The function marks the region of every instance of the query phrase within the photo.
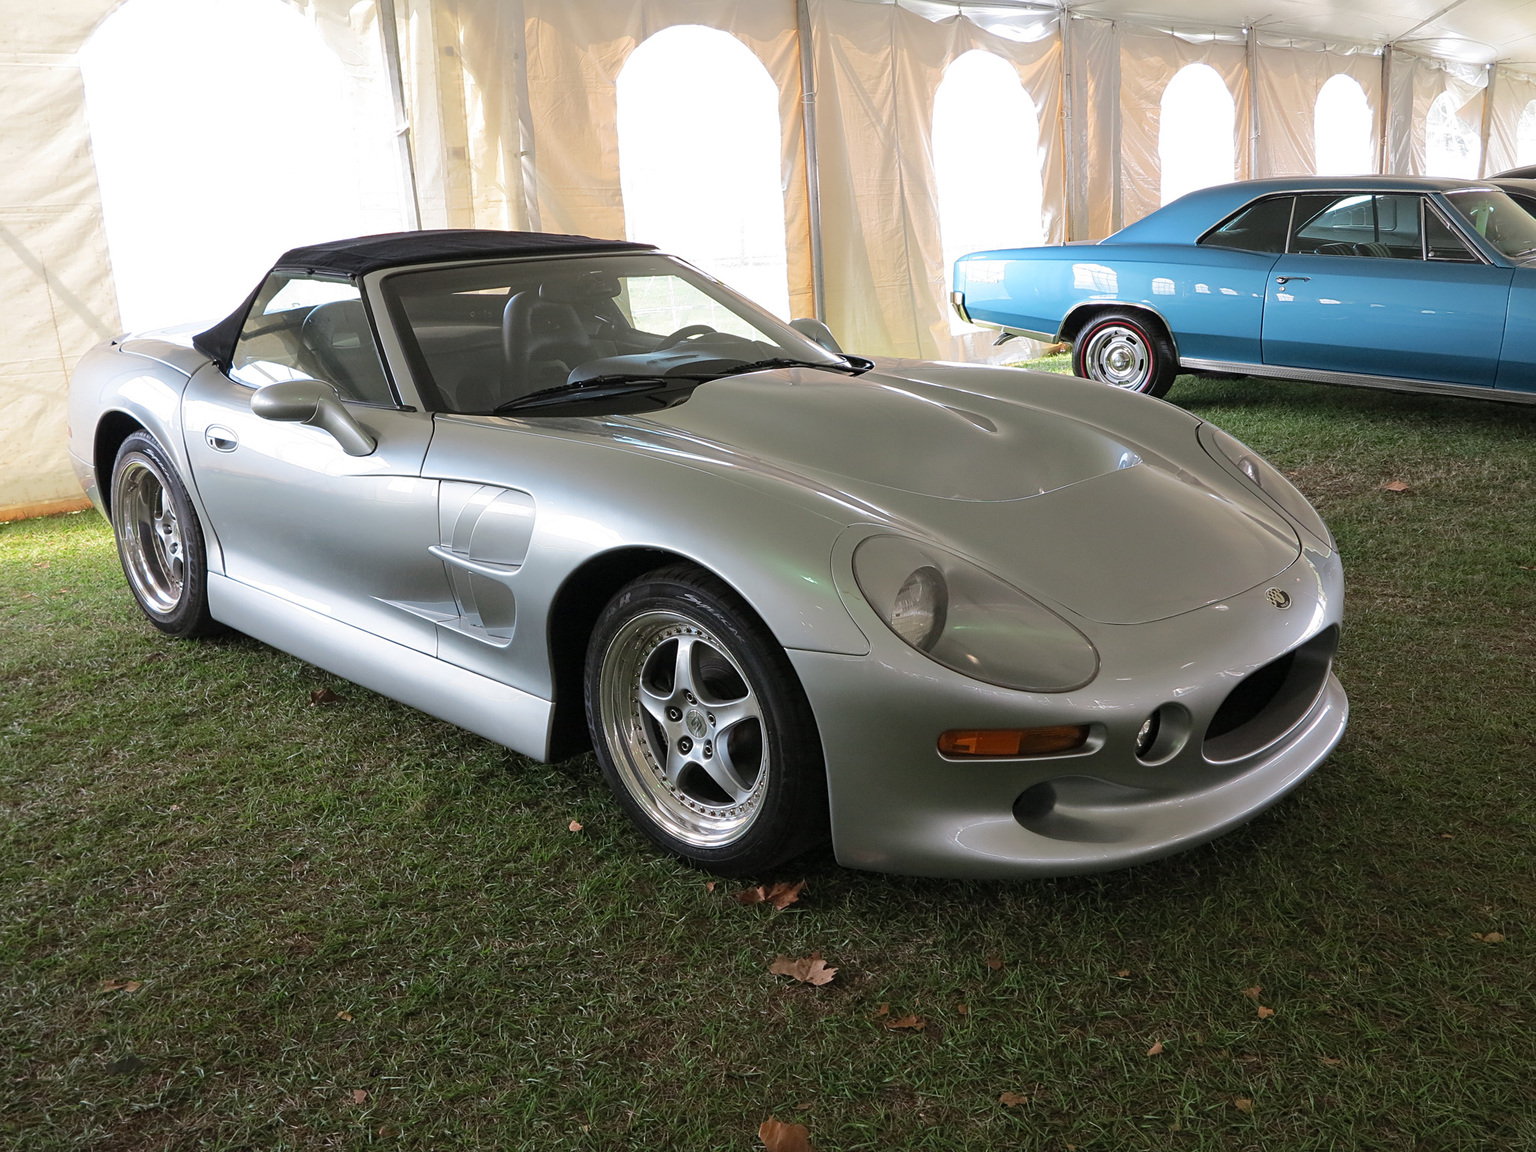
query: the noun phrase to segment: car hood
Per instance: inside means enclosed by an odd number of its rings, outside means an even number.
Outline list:
[[[1246,591],[1288,567],[1301,551],[1295,531],[1263,501],[1176,463],[1126,434],[1062,410],[1061,400],[1033,402],[1024,373],[984,375],[986,386],[961,388],[876,370],[853,379],[807,370],[782,370],[714,381],[697,388],[687,402],[656,413],[609,418],[608,429],[631,448],[697,456],[814,488],[853,507],[851,520],[890,524],[949,545],[1037,595],[1101,623],[1137,623],[1174,615]],[[1188,459],[1210,466],[1188,422]]]

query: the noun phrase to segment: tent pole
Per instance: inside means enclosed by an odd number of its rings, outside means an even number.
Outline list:
[[[1489,156],[1493,118],[1494,98],[1497,70],[1496,64],[1488,64],[1487,69],[1487,81],[1483,93],[1483,105],[1481,121],[1481,155],[1479,167],[1479,178],[1487,177],[1489,166]]]
[[[405,223],[409,230],[421,229],[420,206],[410,129],[405,100],[397,20],[394,0],[377,0],[384,62],[389,82],[396,123],[396,131],[405,196]]]
[[[1248,145],[1247,154],[1249,179],[1259,178],[1259,156],[1260,134],[1257,92],[1257,63],[1256,44],[1253,25],[1244,28],[1247,102],[1248,106]]]
[[[1065,234],[1068,241],[1082,238],[1082,226],[1080,209],[1082,180],[1078,162],[1077,118],[1075,114],[1075,70],[1073,64],[1074,38],[1070,33],[1071,14],[1069,9],[1063,8],[1059,17],[1058,33],[1062,57],[1062,128],[1065,175]]]
[[[826,316],[817,132],[815,72],[809,0],[796,0],[797,31],[802,87],[802,122],[804,141],[808,198],[813,313],[816,319],[825,322]]]
[[[1392,66],[1393,46],[1389,43],[1383,46],[1381,76],[1379,161],[1378,170],[1380,174],[1390,174],[1392,161],[1390,139],[1393,103],[1392,98]]]

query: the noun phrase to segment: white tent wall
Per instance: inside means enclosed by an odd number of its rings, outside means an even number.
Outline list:
[[[848,348],[918,358],[982,358],[990,354],[991,334],[951,336],[949,321],[949,276],[943,262],[932,148],[933,98],[948,65],[969,50],[985,50],[1011,63],[1040,115],[1044,230],[1047,244],[1066,239],[1065,182],[1060,125],[1061,53],[1052,18],[1043,38],[1030,42],[1010,38],[956,13],[936,21],[898,4],[842,0],[814,0],[811,4],[816,61],[822,227],[826,273],[826,321]],[[1005,146],[1008,125],[998,125],[999,147]]]
[[[1386,158],[1385,171],[1400,174],[1429,174],[1426,126],[1430,106],[1444,93],[1451,92],[1458,115],[1474,133],[1482,133],[1482,97],[1488,71],[1485,67],[1438,60],[1397,51],[1392,53],[1386,70],[1388,75]]]
[[[625,224],[618,160],[616,79],[634,48],[665,27],[697,23],[737,37],[761,62],[779,91],[780,163],[791,312],[813,313],[812,191],[819,192],[825,317],[851,350],[878,354],[969,359],[998,357],[986,335],[950,333],[933,161],[933,100],[948,64],[977,48],[1011,63],[1039,115],[1044,234],[1049,242],[1100,238],[1158,207],[1161,183],[1158,137],[1162,95],[1178,69],[1196,62],[1213,67],[1232,97],[1237,176],[1309,173],[1315,167],[1314,108],[1321,85],[1340,71],[1358,80],[1375,117],[1381,170],[1422,174],[1427,168],[1425,121],[1434,99],[1450,91],[1461,119],[1483,139],[1482,172],[1498,171],[1518,159],[1520,117],[1536,95],[1536,81],[1515,69],[1441,61],[1406,51],[1284,38],[1237,27],[1172,32],[1142,23],[1005,3],[954,4],[943,0],[725,0],[392,0],[283,0],[305,12],[343,63],[353,89],[375,102],[388,85],[378,13],[394,9],[421,226],[525,228],[623,237]],[[118,331],[119,321],[76,52],[117,5],[113,0],[0,1],[0,101],[0,314],[5,317],[0,365],[0,519],[79,505],[80,492],[64,453],[64,396],[69,372],[84,350]],[[814,91],[802,91],[800,21],[809,28]],[[805,127],[809,108],[819,131],[819,179],[813,184]],[[369,177],[382,185],[404,177],[374,164]],[[1000,147],[1009,147],[1009,124],[999,124]]]
[[[1159,141],[1162,96],[1171,79],[1189,64],[1204,64],[1214,69],[1226,86],[1235,106],[1234,137],[1236,164],[1235,179],[1248,179],[1250,118],[1247,47],[1242,33],[1194,38],[1187,34],[1121,26],[1120,97],[1121,225],[1132,223],[1160,206],[1161,172]]]
[[[117,332],[119,322],[85,117],[84,92],[75,52],[105,12],[100,0],[59,0],[44,6],[8,4],[0,53],[0,233],[0,314],[5,316],[0,357],[0,520],[79,507],[83,499],[65,453],[64,399],[70,371],[84,350]]]
[[[1317,172],[1317,144],[1314,130],[1316,103],[1323,86],[1335,75],[1348,75],[1360,85],[1373,115],[1373,141],[1380,138],[1382,110],[1380,53],[1373,48],[1285,42],[1271,43],[1260,33],[1255,46],[1255,87],[1259,133],[1255,178]],[[1378,171],[1380,148],[1372,148],[1374,164],[1367,171]]]
[[[1503,171],[1521,164],[1536,161],[1536,156],[1522,159],[1519,149],[1519,127],[1521,118],[1530,104],[1536,100],[1536,80],[1527,74],[1505,69],[1496,69],[1490,80],[1491,95],[1490,102],[1489,131],[1485,144],[1482,171],[1487,174]]]

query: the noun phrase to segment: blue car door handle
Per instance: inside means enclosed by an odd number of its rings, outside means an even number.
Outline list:
[[[1280,276],[1276,278],[1276,283],[1280,285],[1284,285],[1292,281],[1310,281],[1310,276],[1300,276],[1291,275],[1287,276]]]

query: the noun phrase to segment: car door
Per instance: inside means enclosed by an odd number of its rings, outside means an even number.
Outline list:
[[[420,475],[433,428],[430,414],[400,405],[382,367],[364,303],[355,285],[276,273],[257,295],[227,373],[210,364],[190,380],[184,399],[185,432],[193,476],[222,550],[227,577],[425,653],[436,654],[435,620],[452,610],[453,596],[442,564],[427,550],[438,542],[438,484]],[[250,403],[259,385],[293,379],[318,379],[335,387],[346,410],[377,443],[369,455],[349,455],[331,434],[315,426],[259,418]]]
[[[1513,269],[1491,265],[1468,244],[1424,195],[1343,192],[1297,195],[1288,250],[1271,269],[1264,307],[1262,349],[1264,364],[1342,373],[1491,386],[1496,379]]]

